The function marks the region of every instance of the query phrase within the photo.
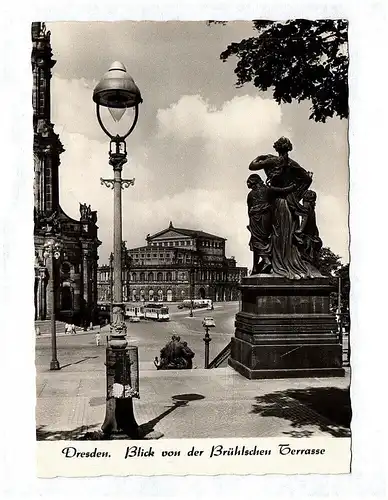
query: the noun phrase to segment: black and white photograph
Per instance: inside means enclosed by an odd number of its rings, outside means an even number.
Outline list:
[[[284,20],[200,21],[32,22],[31,30],[34,184],[34,283],[36,391],[36,441],[62,441],[61,455],[71,459],[93,440],[91,450],[103,449],[103,442],[120,441],[130,457],[132,441],[140,442],[135,453],[143,454],[167,440],[208,439],[212,456],[239,456],[260,454],[260,438],[279,438],[281,446],[308,447],[310,438],[335,443],[351,437],[350,367],[351,347],[349,254],[348,23],[346,19],[298,19]],[[233,447],[222,441],[232,438],[248,439]],[[350,468],[350,445],[343,470]]]

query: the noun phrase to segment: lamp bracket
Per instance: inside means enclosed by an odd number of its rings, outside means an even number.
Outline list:
[[[134,185],[135,183],[135,179],[120,179],[122,180],[108,179],[100,178],[101,185],[103,185],[107,187],[112,189],[114,188],[115,182],[117,182],[121,184],[121,188],[124,189]]]

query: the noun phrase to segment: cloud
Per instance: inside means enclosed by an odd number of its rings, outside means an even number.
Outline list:
[[[282,134],[292,135],[292,130],[286,130],[282,118],[282,109],[271,100],[247,96],[236,97],[217,107],[199,95],[185,95],[164,109],[154,110],[154,133],[150,133],[144,142],[138,136],[128,139],[129,159],[123,170],[123,177],[136,179],[135,186],[123,191],[123,236],[129,247],[143,245],[146,234],[156,232],[168,226],[170,219],[177,226],[204,230],[227,238],[227,254],[236,256],[239,265],[251,266],[251,258],[248,243],[246,204],[248,165],[256,155],[272,151],[273,141]],[[113,202],[112,191],[100,185],[100,177],[111,178],[113,173],[108,163],[109,141],[98,128],[91,96],[94,82],[83,80],[65,80],[55,77],[55,89],[63,98],[56,97],[54,119],[66,151],[61,155],[60,178],[61,205],[71,217],[79,218],[79,202],[88,202],[98,213],[99,237],[103,244],[99,250],[101,264],[106,262],[112,246]],[[326,157],[318,156],[310,141],[306,139],[306,147],[297,150],[301,164],[314,170],[314,188],[318,193],[317,219],[324,244],[346,258],[347,245],[347,205],[345,177],[342,166],[347,157],[339,150],[328,163]],[[337,171],[340,178],[328,183],[328,175],[333,180]],[[87,98],[91,107],[82,105]],[[143,122],[143,133],[146,137],[146,128]],[[329,142],[331,136],[327,132],[326,138]]]
[[[340,255],[344,262],[348,262],[349,258],[348,245],[349,247],[348,214],[348,210],[347,199],[321,193],[317,192],[317,206],[316,210],[317,216],[317,223],[324,246],[330,247],[333,252]]]
[[[99,127],[96,117],[95,109],[95,105],[92,99],[93,90],[97,82],[83,78],[69,80],[58,77],[54,74],[51,81],[52,100],[52,120],[58,130],[63,129],[70,133],[76,133],[84,135],[93,139],[102,139],[103,134]]]
[[[181,141],[193,138],[201,138],[207,141],[229,142],[237,143],[242,147],[253,146],[262,140],[272,136],[281,123],[281,109],[274,101],[257,97],[252,97],[247,95],[236,97],[229,101],[224,102],[220,109],[217,109],[199,95],[185,95],[168,108],[158,110],[157,117],[160,137],[172,136],[179,137]]]
[[[175,227],[203,230],[223,237],[227,239],[226,250],[227,256],[235,256],[240,265],[250,265],[250,252],[248,248],[249,233],[246,228],[247,220],[245,199],[232,201],[228,197],[228,193],[223,191],[200,189],[188,189],[172,197],[164,196],[151,202],[145,200],[133,202],[127,213],[124,213],[124,236],[130,246],[139,246],[145,244],[144,239],[147,233],[151,234],[168,227],[169,222],[172,221]],[[132,218],[131,213],[137,214],[140,216]]]

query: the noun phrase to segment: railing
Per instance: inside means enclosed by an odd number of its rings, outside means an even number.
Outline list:
[[[208,364],[208,368],[210,369],[214,368],[218,368],[221,364],[225,362],[230,355],[231,353],[231,342],[229,342],[213,360]]]
[[[340,341],[342,346],[343,362],[343,367],[350,367],[350,357],[351,353],[350,338],[349,332],[346,332],[341,335]],[[231,342],[229,342],[212,361],[208,365],[209,370],[213,368],[218,368],[221,364],[225,362],[231,353]]]

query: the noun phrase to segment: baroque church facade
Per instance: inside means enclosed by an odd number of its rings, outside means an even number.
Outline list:
[[[91,210],[90,205],[80,204],[80,220],[75,220],[68,216],[60,206],[59,193],[59,176],[60,156],[64,149],[51,121],[51,71],[56,62],[53,58],[49,32],[43,22],[33,22],[32,27],[32,53],[31,57],[33,78],[33,91],[32,95],[34,140],[33,144],[34,164],[34,232],[35,254],[35,285],[34,290],[35,320],[49,320],[54,307],[57,318],[78,323],[92,320],[97,311],[97,285],[98,247],[101,243],[98,239],[97,212]],[[60,258],[54,260],[54,275],[52,282],[50,273],[51,267],[50,257],[46,257],[44,249],[48,239],[52,237],[61,244]],[[50,286],[50,282],[54,283],[54,295]]]
[[[240,299],[238,286],[242,277],[247,276],[247,267],[237,267],[235,257],[227,258],[225,252],[226,239],[200,230],[177,228],[170,222],[169,227],[153,235],[147,235],[145,246],[129,249],[123,248],[126,264],[123,263],[123,297],[125,302],[150,301],[168,302],[199,298],[210,298],[214,301],[227,301]],[[113,275],[111,263],[98,268],[98,294],[99,302],[109,302],[111,298]]]

